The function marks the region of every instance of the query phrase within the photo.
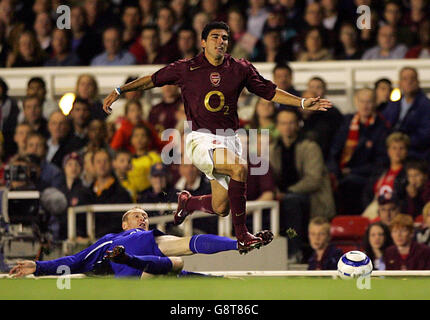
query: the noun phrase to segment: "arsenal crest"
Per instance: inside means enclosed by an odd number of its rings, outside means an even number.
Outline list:
[[[212,84],[212,85],[217,86],[219,86],[221,78],[220,74],[218,72],[214,72],[210,74],[210,80]]]

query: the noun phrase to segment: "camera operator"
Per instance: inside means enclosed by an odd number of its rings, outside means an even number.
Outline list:
[[[38,155],[31,154],[29,155],[18,155],[12,158],[5,170],[5,175],[7,183],[8,189],[12,191],[27,191],[36,190],[41,192],[39,199],[17,199],[9,200],[9,206],[8,215],[10,224],[20,224],[27,227],[27,231],[31,226],[31,236],[40,241],[40,249],[36,258],[41,259],[43,253],[49,252],[50,243],[52,239],[58,239],[59,227],[58,216],[66,214],[67,204],[67,199],[60,191],[54,188],[47,187],[41,178],[42,170],[41,166],[42,162]]]

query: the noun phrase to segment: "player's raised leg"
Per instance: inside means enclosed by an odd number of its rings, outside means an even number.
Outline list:
[[[246,162],[231,151],[224,148],[219,148],[214,150],[213,156],[214,164],[214,172],[218,174],[228,175],[230,178],[227,194],[232,217],[233,224],[235,232],[239,245],[245,249],[251,250],[254,248],[258,248],[264,244],[262,238],[250,234],[246,226],[246,194],[247,166]],[[225,199],[213,199],[213,201],[220,201]],[[213,194],[213,198],[218,195]]]

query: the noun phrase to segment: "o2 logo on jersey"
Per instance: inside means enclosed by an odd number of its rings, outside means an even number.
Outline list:
[[[207,93],[205,97],[204,102],[206,109],[212,112],[217,112],[221,110],[224,106],[225,101],[225,97],[223,93],[219,91],[211,91]],[[212,107],[210,104],[210,99],[213,95],[217,95],[219,98],[219,105],[216,107]]]
[[[210,74],[210,80],[212,84],[213,85],[217,87],[218,86],[219,86],[221,79],[221,77],[219,73],[218,72],[214,72]]]

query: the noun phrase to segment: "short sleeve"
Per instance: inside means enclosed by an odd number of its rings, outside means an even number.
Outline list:
[[[265,99],[270,101],[275,96],[276,90],[276,85],[271,81],[266,79],[260,75],[256,69],[251,63],[247,62],[247,71],[246,82],[245,86],[250,92],[255,94]]]
[[[155,87],[160,87],[166,85],[178,85],[178,83],[180,79],[180,69],[181,63],[179,62],[174,62],[162,68],[156,72],[152,75],[151,79]]]

